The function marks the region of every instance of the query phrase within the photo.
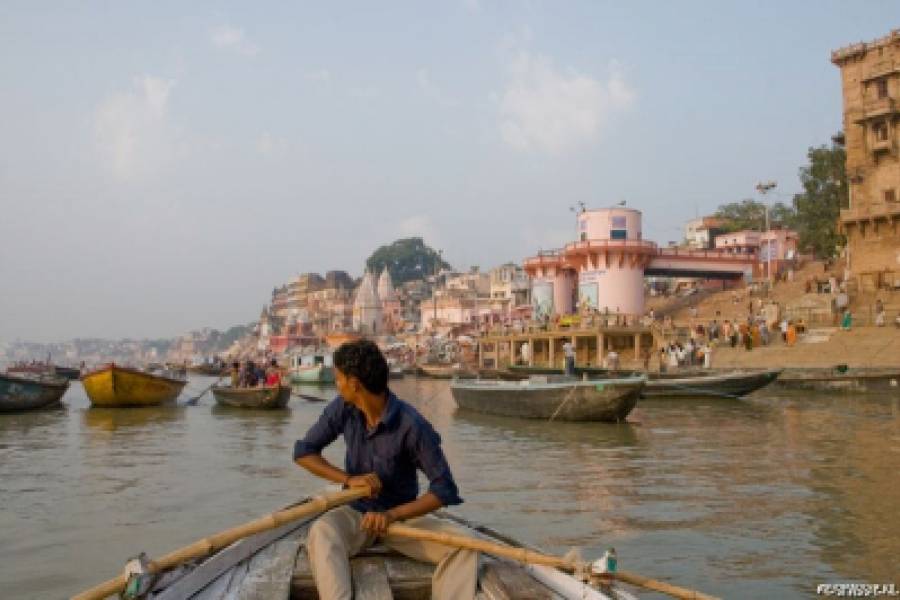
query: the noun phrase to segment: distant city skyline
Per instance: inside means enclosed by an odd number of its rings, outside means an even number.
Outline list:
[[[462,0],[440,4],[387,3],[342,10],[327,5],[113,4],[95,8],[13,2],[0,5],[0,74],[7,83],[0,92],[0,274],[0,340],[58,341],[79,337],[167,338],[207,326],[221,329],[255,320],[273,288],[300,273],[343,269],[358,278],[373,250],[400,237],[421,236],[457,268],[498,266],[575,239],[573,206],[604,207],[623,201],[644,213],[644,236],[662,245],[681,238],[685,220],[713,212],[718,205],[754,197],[758,181],[778,181],[765,200],[790,203],[808,147],[826,144],[841,127],[840,71],[830,63],[830,51],[860,41],[870,41],[900,26],[900,4],[825,2],[626,5],[612,2],[510,3]]]

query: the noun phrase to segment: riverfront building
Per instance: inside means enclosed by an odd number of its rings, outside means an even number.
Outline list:
[[[900,232],[897,227],[900,216],[900,29],[895,29],[889,35],[871,42],[854,44],[832,52],[831,60],[841,71],[843,102],[843,120],[846,154],[846,168],[849,185],[849,207],[840,211],[840,228],[847,237],[848,261],[851,275],[857,282],[861,290],[870,291],[880,287],[893,287],[900,284]]]

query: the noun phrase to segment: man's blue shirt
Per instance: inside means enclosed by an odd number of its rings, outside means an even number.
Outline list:
[[[383,485],[381,493],[375,498],[357,500],[350,505],[360,512],[376,511],[382,512],[415,499],[420,495],[416,470],[421,469],[429,481],[429,490],[446,506],[463,503],[440,444],[442,440],[430,423],[413,407],[388,391],[387,402],[381,419],[373,430],[368,430],[364,413],[339,396],[329,403],[318,420],[308,431],[305,438],[296,442],[294,450],[294,460],[310,454],[318,454],[340,435],[344,436],[346,446],[345,471],[350,475],[361,475],[373,472],[377,474]]]

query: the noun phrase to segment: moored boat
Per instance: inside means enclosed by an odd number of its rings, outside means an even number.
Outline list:
[[[290,386],[239,388],[213,386],[212,391],[214,398],[219,405],[237,408],[262,409],[280,409],[286,407],[290,398],[291,390]]]
[[[69,380],[59,377],[35,376],[25,376],[9,374],[0,374],[0,412],[21,412],[58,406],[69,385]]]
[[[453,396],[460,408],[504,416],[571,421],[593,421],[616,422],[624,421],[635,405],[646,382],[646,377],[634,377],[611,379],[579,380],[562,376],[535,376],[523,381],[485,380],[464,381],[454,380],[450,385]]]
[[[291,357],[289,370],[290,372],[290,379],[292,383],[310,383],[325,384],[334,383],[335,379],[334,375],[333,356],[330,352],[323,353],[299,354]]]
[[[174,402],[187,382],[186,379],[164,374],[151,373],[110,364],[97,370],[84,374],[81,378],[82,384],[93,406],[117,407],[136,406],[151,406]]]
[[[213,376],[220,377],[228,374],[229,368],[225,365],[204,363],[202,364],[187,366],[187,372],[208,376]]]
[[[465,368],[459,364],[429,363],[425,363],[418,366],[418,374],[435,379],[451,379],[455,378],[466,379],[476,378],[476,373]]]
[[[766,370],[742,370],[727,372],[703,372],[660,374],[651,375],[642,393],[642,397],[647,398],[707,397],[734,398],[743,396],[764,387],[774,381],[781,372],[780,368]]]
[[[784,370],[775,382],[777,386],[788,389],[804,389],[822,391],[833,391],[859,393],[887,392],[900,395],[900,369],[894,368],[836,368],[801,368]]]
[[[31,363],[17,363],[12,365],[7,368],[7,373],[15,375],[45,375],[61,377],[70,380],[77,380],[80,376],[80,369],[75,367],[68,367],[49,363],[37,362]]]

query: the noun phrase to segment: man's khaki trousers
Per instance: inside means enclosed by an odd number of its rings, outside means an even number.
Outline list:
[[[310,529],[307,541],[307,549],[314,578],[321,600],[352,600],[352,589],[349,559],[374,543],[375,539],[360,528],[363,514],[348,506],[342,506],[329,511],[317,519]],[[478,565],[478,552],[453,548],[432,542],[397,538],[382,539],[384,545],[402,554],[421,561],[437,565],[432,580],[432,600],[473,600],[476,592]],[[410,526],[428,530],[455,533],[464,533],[460,529],[440,519],[426,515],[406,522]]]

